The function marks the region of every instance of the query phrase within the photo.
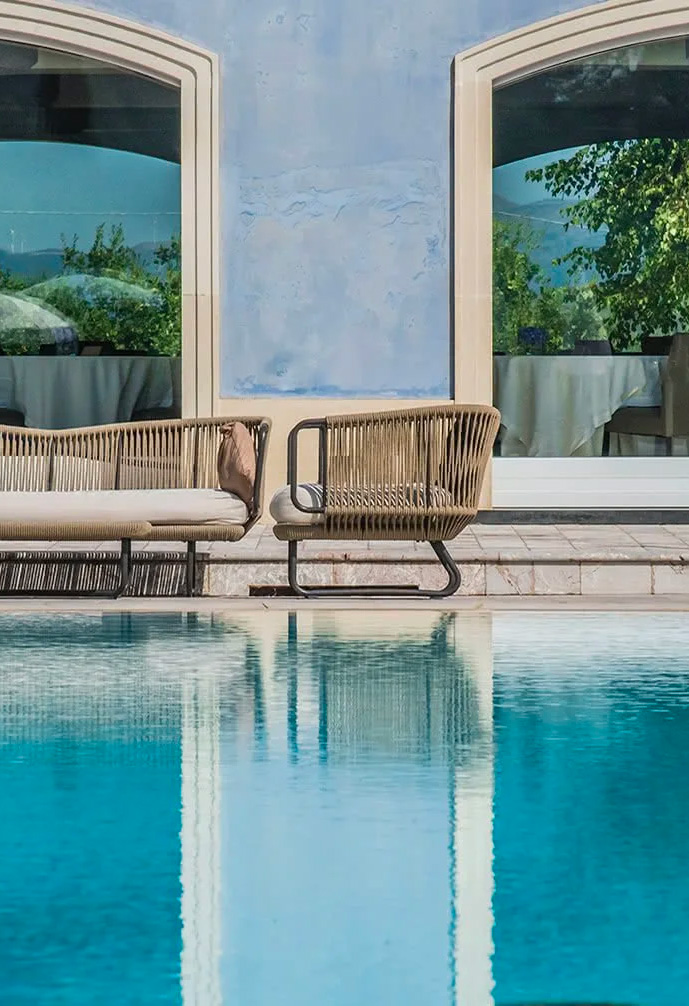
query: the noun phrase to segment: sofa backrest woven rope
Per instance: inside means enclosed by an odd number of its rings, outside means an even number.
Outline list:
[[[227,418],[208,419],[182,419],[133,423],[67,430],[49,431],[0,426],[0,491],[65,491],[123,489],[217,488],[217,459],[221,427],[228,422]],[[263,461],[261,454],[268,421],[260,418],[235,417],[245,424],[252,434],[259,459],[259,472]],[[254,511],[260,510],[260,477],[257,481]]]

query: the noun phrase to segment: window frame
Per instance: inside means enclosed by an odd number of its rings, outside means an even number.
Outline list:
[[[182,416],[213,415],[218,369],[219,293],[219,195],[218,172],[219,131],[219,73],[217,55],[144,25],[88,9],[81,9],[47,0],[5,0],[0,7],[0,40],[43,47],[94,59],[180,87],[181,127]]]
[[[493,396],[492,329],[492,100],[494,88],[577,58],[635,44],[689,35],[689,5],[683,0],[610,0],[521,28],[455,55],[452,67],[452,211],[452,336],[455,401],[491,404]],[[686,507],[689,458],[504,459],[495,458],[484,484],[482,507],[573,508],[645,506],[661,497],[666,507]],[[639,487],[640,479],[649,483],[645,489]]]

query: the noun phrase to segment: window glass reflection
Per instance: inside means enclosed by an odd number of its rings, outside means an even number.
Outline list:
[[[494,96],[493,242],[494,263],[494,378],[496,403],[504,415],[499,450],[503,455],[556,456],[627,454],[686,454],[689,426],[689,290],[685,268],[689,239],[689,120],[685,99],[689,62],[684,38],[608,52],[554,68],[497,90]]]
[[[25,45],[0,44],[0,184],[4,193],[0,225],[0,422],[55,428],[179,415],[181,312],[179,89],[98,62]],[[133,411],[129,393],[124,411],[122,390],[135,388]],[[65,402],[65,387],[70,389],[71,405]]]

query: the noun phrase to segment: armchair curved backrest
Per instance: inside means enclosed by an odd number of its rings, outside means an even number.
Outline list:
[[[325,417],[326,483],[324,487],[325,515],[330,518],[364,516],[426,518],[432,515],[447,518],[452,526],[452,517],[475,516],[478,508],[482,482],[501,418],[495,407],[483,405],[448,405],[354,415]]]

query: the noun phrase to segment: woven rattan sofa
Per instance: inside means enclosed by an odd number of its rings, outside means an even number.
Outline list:
[[[301,421],[291,431],[288,438],[288,485],[276,493],[270,504],[276,538],[288,542],[288,575],[291,588],[303,597],[343,595],[446,597],[454,593],[461,585],[460,571],[443,543],[454,538],[477,516],[482,482],[499,426],[500,416],[496,409],[481,404],[416,408],[356,415],[344,415]],[[429,542],[448,575],[447,585],[437,590],[385,585],[304,587],[298,581],[298,543],[305,540],[407,540]],[[307,484],[298,482],[298,439],[303,430],[318,430],[318,482]]]
[[[131,580],[131,541],[183,541],[187,543],[186,586],[189,596],[196,591],[196,542],[201,541],[239,541],[262,514],[263,473],[270,428],[267,418],[240,418],[252,435],[256,453],[256,477],[250,504],[217,488],[217,458],[222,426],[234,420],[225,418],[152,421],[50,432],[0,425],[0,541],[83,541],[120,540],[119,581],[106,596],[120,596]],[[53,592],[31,590],[33,595]]]

